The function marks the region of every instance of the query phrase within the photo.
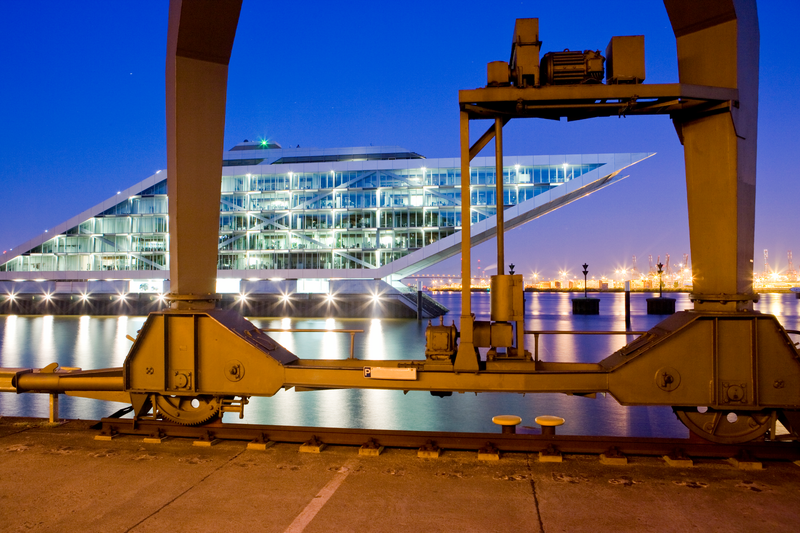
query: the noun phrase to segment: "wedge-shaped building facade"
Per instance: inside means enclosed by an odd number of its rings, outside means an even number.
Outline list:
[[[278,278],[308,280],[351,279],[382,279],[390,284],[460,252],[462,178],[459,158],[430,159],[396,146],[327,149],[283,148],[276,143],[263,141],[240,143],[224,154],[221,181],[218,274],[221,279],[244,280]],[[161,171],[3,255],[0,266],[0,280],[151,280],[154,284],[169,279],[169,248],[166,171]],[[617,154],[505,157],[502,179],[506,229],[510,229],[624,178],[624,169],[653,154]],[[472,241],[476,245],[495,236],[496,192],[495,158],[477,157],[472,163],[470,180]]]

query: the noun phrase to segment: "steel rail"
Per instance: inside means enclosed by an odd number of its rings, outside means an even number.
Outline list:
[[[265,332],[302,332],[345,333],[350,333],[350,346],[349,359],[355,359],[354,352],[354,338],[356,333],[363,333],[365,330],[335,329],[320,329],[298,328],[283,329],[281,328],[259,328],[260,331]]]
[[[526,335],[534,335],[534,361],[539,362],[539,336],[542,335],[643,335],[647,333],[646,331],[579,331],[557,330],[525,330],[522,332]]]
[[[587,436],[495,433],[439,432],[284,426],[238,424],[226,424],[219,421],[201,426],[183,426],[163,420],[104,418],[97,426],[105,436],[129,435],[190,438],[202,440],[214,439],[263,442],[302,443],[314,440],[330,445],[361,446],[371,441],[380,446],[402,448],[418,448],[432,444],[446,450],[478,450],[489,445],[501,451],[526,452],[546,452],[554,450],[569,454],[601,454],[613,449],[625,455],[658,456],[676,454],[699,458],[728,458],[738,456],[743,453],[758,459],[794,461],[800,459],[800,444],[792,441],[756,441],[742,444],[728,445],[709,442],[693,435],[686,439],[603,436]]]

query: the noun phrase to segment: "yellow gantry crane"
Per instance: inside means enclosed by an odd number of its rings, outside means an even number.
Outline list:
[[[84,371],[61,370],[54,364],[42,369],[0,369],[0,391],[60,393],[131,403],[136,418],[162,418],[185,424],[201,424],[229,412],[243,412],[249,396],[271,396],[283,388],[306,390],[368,388],[430,391],[438,395],[459,392],[554,392],[583,395],[610,393],[623,405],[671,405],[689,430],[713,442],[736,443],[760,438],[780,420],[796,437],[800,431],[800,355],[788,333],[774,316],[753,311],[753,261],[759,38],[755,0],[664,0],[678,48],[679,84],[644,84],[644,36],[613,36],[605,51],[557,52],[540,56],[539,19],[517,19],[508,60],[488,63],[486,87],[459,92],[462,193],[462,314],[459,325],[429,325],[424,359],[381,361],[365,359],[302,359],[291,353],[234,311],[217,309],[215,289],[219,195],[228,64],[241,8],[241,0],[171,1],[166,72],[171,301],[169,310],[150,314],[121,368]],[[542,361],[524,349],[522,276],[504,273],[503,210],[497,209],[498,275],[491,278],[491,321],[475,321],[470,309],[470,162],[490,141],[495,140],[498,195],[502,199],[502,128],[511,119],[538,118],[578,120],[604,116],[668,114],[684,147],[694,283],[693,310],[676,313],[599,363],[562,363]],[[470,120],[493,119],[494,124],[470,147]],[[477,348],[490,348],[485,362]]]

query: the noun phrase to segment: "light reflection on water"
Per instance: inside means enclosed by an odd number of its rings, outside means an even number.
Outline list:
[[[685,436],[687,432],[668,407],[621,407],[611,396],[592,399],[556,394],[456,394],[447,398],[436,398],[427,393],[377,390],[342,390],[303,392],[281,391],[271,398],[253,398],[245,410],[245,423],[447,431],[497,431],[490,418],[498,414],[517,414],[523,418],[523,425],[532,426],[535,417],[544,414],[562,415],[567,421],[560,433],[654,436]],[[145,317],[56,317],[0,316],[0,367],[42,367],[52,362],[87,369],[121,366],[131,344],[126,335],[135,336]],[[257,327],[281,329],[360,329],[365,331],[355,337],[355,355],[367,359],[424,359],[426,321],[392,319],[276,318],[251,320]],[[572,316],[569,293],[526,293],[526,330],[625,330],[623,293],[593,295],[601,299],[600,316]],[[628,336],[596,336],[542,335],[539,340],[539,355],[544,361],[597,362],[633,339]],[[297,333],[285,331],[269,334],[289,350],[305,358],[347,358],[350,350],[350,334],[333,332]],[[800,329],[800,301],[791,294],[763,294],[755,309],[778,316],[786,329]],[[47,416],[47,395],[0,395],[0,414],[8,416]],[[62,398],[61,417],[96,419],[108,415],[122,405],[77,398]],[[652,294],[632,294],[632,330],[646,330],[658,323],[662,317],[646,315],[646,298]],[[452,310],[443,319],[448,325],[460,315],[460,293],[435,294],[435,298]],[[472,306],[478,320],[488,320],[490,310],[489,293],[473,293]],[[677,311],[691,307],[687,293],[674,294]],[[526,348],[533,352],[533,337],[527,336]],[[226,415],[226,422],[238,422],[234,415]]]
[[[40,368],[56,361],[62,366],[88,369],[121,367],[131,345],[126,335],[135,337],[146,317],[81,317],[17,316],[0,316],[0,367]],[[6,416],[31,416],[46,417],[48,412],[48,395],[30,394],[16,395],[0,392],[0,414]],[[103,402],[87,399],[61,396],[60,404],[61,416],[65,418],[77,418],[96,419],[106,416],[120,408],[121,404]]]

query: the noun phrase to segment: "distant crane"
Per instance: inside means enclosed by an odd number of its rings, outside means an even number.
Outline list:
[[[637,266],[636,255],[633,255],[632,258],[632,274],[635,275],[638,273],[637,270]]]
[[[670,255],[666,253],[666,258],[665,269],[664,271],[668,280],[670,280],[671,276],[670,261]]]
[[[764,260],[763,277],[768,277],[770,273],[769,265],[768,260],[768,249],[764,249],[763,253],[764,255]]]
[[[790,249],[787,254],[788,258],[788,269],[787,276],[790,281],[797,281],[797,273],[794,269],[793,263],[792,252]]]
[[[654,270],[652,254],[648,256],[649,260],[649,274],[654,274],[655,270]],[[659,261],[657,262],[660,262],[660,257],[659,255]]]
[[[685,275],[688,274],[691,280],[691,272],[689,264],[689,254],[684,252],[683,257],[683,271],[681,277],[682,284],[685,284]]]

